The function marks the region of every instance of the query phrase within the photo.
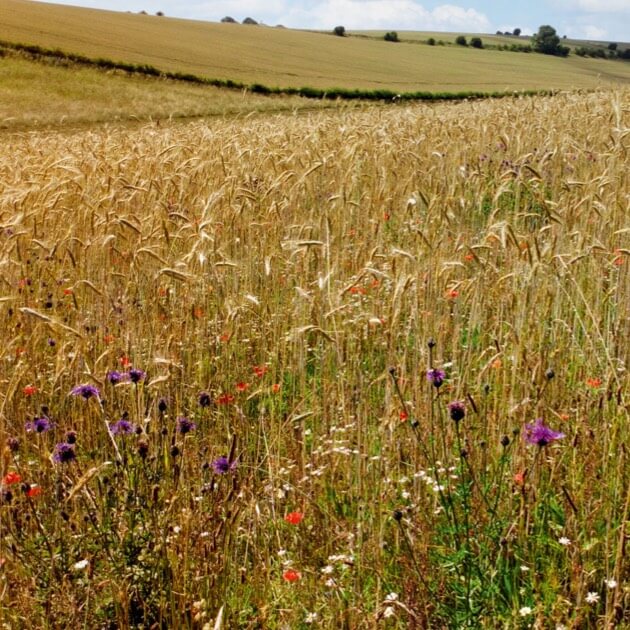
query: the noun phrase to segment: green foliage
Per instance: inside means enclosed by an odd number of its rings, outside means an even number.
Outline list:
[[[517,37],[520,36],[521,32],[522,32],[520,28],[515,28],[513,31],[513,35]]]
[[[343,37],[345,36],[345,27],[341,25],[337,26],[333,29],[333,32],[336,36]]]
[[[396,31],[390,31],[392,32],[387,32],[384,36],[384,40],[390,42],[399,42],[399,39],[398,35]]]
[[[435,38],[431,37],[427,40],[427,44],[431,46],[435,46],[436,45],[436,41]]]
[[[532,46],[535,52],[550,55],[566,57],[569,53],[570,48],[560,45],[560,39],[556,32],[555,28],[549,25],[541,25],[538,31],[532,38]]]
[[[463,46],[467,46],[467,41],[465,36],[461,35],[460,35],[456,37],[455,42],[458,45]]]
[[[470,41],[470,45],[474,48],[481,49],[483,48],[483,43],[480,37],[472,37]]]

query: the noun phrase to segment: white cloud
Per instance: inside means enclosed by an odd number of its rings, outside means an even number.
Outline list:
[[[596,40],[600,40],[604,39],[607,33],[606,30],[593,25],[587,25],[582,27],[582,30],[586,39]]]
[[[630,13],[630,2],[627,0],[576,0],[571,5],[576,9],[596,13],[613,13],[617,12],[622,13]]]
[[[446,31],[489,32],[490,22],[484,14],[474,9],[445,3],[429,11],[414,0],[312,0],[298,3],[293,0],[207,0],[201,4],[189,3],[188,9],[197,19],[220,20],[224,15],[229,15],[240,21],[247,16],[271,25],[282,24],[288,27],[320,29],[330,29],[342,23],[348,30],[369,29],[432,30]]]

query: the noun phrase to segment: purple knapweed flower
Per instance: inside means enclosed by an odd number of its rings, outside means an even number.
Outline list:
[[[127,374],[114,370],[107,372],[106,378],[111,384],[115,385],[126,380],[127,378]]]
[[[189,419],[185,417],[178,417],[177,420],[177,431],[183,435],[187,434],[195,429],[197,425]]]
[[[209,407],[212,403],[213,402],[211,397],[209,393],[203,391],[199,393],[198,400],[200,406],[203,407]]]
[[[30,432],[43,433],[48,431],[52,429],[54,425],[48,417],[42,416],[44,417],[34,418],[32,421],[26,422],[25,427],[26,431]]]
[[[73,445],[65,442],[57,444],[55,448],[55,452],[53,456],[54,461],[58,463],[68,463],[76,459],[76,453]]]
[[[99,390],[95,386],[88,384],[83,384],[74,387],[71,391],[71,395],[76,396],[80,396],[87,400],[93,397],[100,399],[100,394]]]
[[[225,474],[232,471],[236,468],[236,461],[230,462],[226,456],[221,456],[212,462],[212,467],[215,473],[220,474]]]
[[[448,404],[448,408],[450,416],[453,421],[458,422],[462,420],[465,416],[466,411],[464,401],[454,401]]]
[[[528,443],[537,445],[541,447],[545,446],[554,441],[565,437],[565,433],[557,432],[544,425],[542,418],[537,418],[534,424],[529,424],[525,425],[525,438]]]
[[[142,370],[137,368],[133,368],[129,370],[128,375],[129,378],[132,383],[138,383],[146,377],[146,373]]]
[[[444,371],[439,369],[431,369],[427,371],[427,379],[429,383],[431,383],[434,387],[439,388],[443,383],[446,375]]]
[[[124,435],[134,433],[135,429],[134,425],[125,418],[122,418],[116,422],[109,423],[109,428],[110,432],[114,435]]]

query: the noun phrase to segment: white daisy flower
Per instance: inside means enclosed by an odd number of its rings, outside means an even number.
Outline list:
[[[589,592],[586,597],[585,599],[587,603],[591,604],[595,604],[600,601],[600,596],[598,593],[594,592]]]

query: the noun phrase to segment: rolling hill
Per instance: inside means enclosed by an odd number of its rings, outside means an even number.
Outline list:
[[[281,87],[387,89],[399,92],[480,90],[485,91],[591,88],[630,83],[630,62],[572,57],[561,59],[542,55],[446,46],[426,46],[410,43],[393,44],[368,37],[336,37],[329,34],[259,26],[214,23],[128,13],[121,13],[19,0],[3,0],[0,4],[0,39],[54,48],[95,58],[100,57],[153,66],[164,71],[192,73],[199,76]]]

